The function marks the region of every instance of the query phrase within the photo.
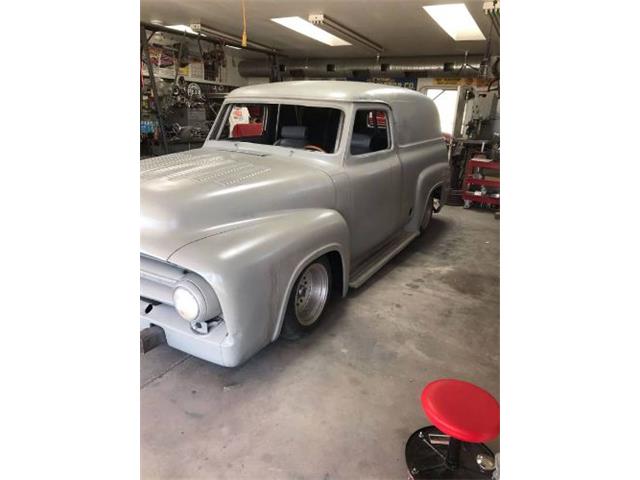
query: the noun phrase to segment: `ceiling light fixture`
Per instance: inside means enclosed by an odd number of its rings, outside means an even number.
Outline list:
[[[316,26],[300,17],[295,16],[293,17],[287,17],[271,18],[272,21],[303,35],[330,46],[347,46],[352,44]]]
[[[462,3],[458,4],[452,4],[423,6],[423,9],[437,22],[440,27],[456,41],[463,41],[486,40],[484,35],[471,15],[465,4]]]
[[[184,32],[196,35],[199,33],[195,31],[190,27],[186,25],[170,25],[166,27],[177,31]]]
[[[353,42],[380,54],[383,50],[382,46],[374,42],[354,31],[346,27],[332,19],[321,13],[319,14],[311,14],[308,18],[309,22],[314,25],[329,29]]]

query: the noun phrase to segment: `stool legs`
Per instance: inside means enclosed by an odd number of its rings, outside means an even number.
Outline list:
[[[481,469],[478,463],[478,456],[493,459],[493,453],[486,445],[473,443],[462,442],[443,433],[433,426],[428,426],[418,430],[411,435],[405,447],[405,455],[409,477],[414,480],[455,479],[462,479],[466,480],[475,479],[490,479],[492,475],[491,471]]]
[[[446,459],[446,463],[449,468],[454,470],[458,468],[459,462],[461,443],[459,440],[452,437],[450,437],[449,442]]]

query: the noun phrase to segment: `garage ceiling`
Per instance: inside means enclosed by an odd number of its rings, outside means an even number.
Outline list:
[[[357,45],[336,47],[330,47],[289,30],[271,21],[272,17],[299,16],[306,19],[309,14],[322,13],[349,28],[383,46],[385,57],[429,55],[460,55],[467,51],[471,54],[486,52],[487,41],[456,42],[444,32],[421,7],[425,5],[460,3],[460,1],[396,0],[246,0],[247,30],[249,40],[276,48],[283,54],[295,58],[360,57],[372,57],[372,52]],[[242,13],[240,0],[141,0],[141,21],[161,20],[165,25],[202,23],[225,32],[240,36],[242,31]],[[471,0],[464,2],[488,40],[491,22],[482,10],[483,0]],[[499,42],[494,31],[491,51],[498,54]]]

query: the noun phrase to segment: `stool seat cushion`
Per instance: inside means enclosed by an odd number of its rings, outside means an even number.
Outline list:
[[[423,408],[426,415],[437,428],[444,433],[462,441],[476,443],[488,442],[499,435],[499,405],[495,398],[483,389],[471,383],[453,379],[441,379],[430,383],[424,388],[421,398]]]

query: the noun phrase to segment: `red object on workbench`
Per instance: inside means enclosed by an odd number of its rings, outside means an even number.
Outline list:
[[[470,190],[470,186],[475,185],[488,187],[494,189],[499,189],[500,184],[500,180],[478,179],[473,177],[473,173],[476,168],[483,170],[492,170],[499,173],[500,167],[500,163],[482,158],[472,158],[467,163],[465,171],[465,176],[463,182],[463,193],[462,197],[466,201],[478,203],[495,205],[499,207],[500,203],[500,198],[487,195],[477,195]]]

